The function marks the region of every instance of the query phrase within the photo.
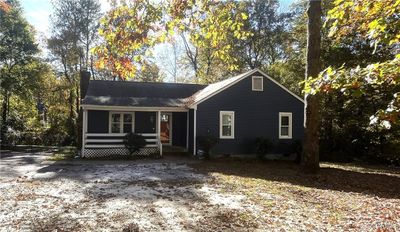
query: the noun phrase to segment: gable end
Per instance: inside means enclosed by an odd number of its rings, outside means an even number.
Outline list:
[[[304,100],[294,93],[292,92],[277,81],[265,73],[258,69],[253,69],[238,79],[219,89],[211,93],[205,97],[189,105],[189,108],[197,108],[197,105],[203,102],[221,92],[236,84],[246,78],[251,76],[256,73],[259,73],[256,75],[260,76],[260,75],[266,78],[287,92],[298,100],[304,104]]]

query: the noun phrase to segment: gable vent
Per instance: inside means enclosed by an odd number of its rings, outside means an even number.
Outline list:
[[[252,76],[252,91],[263,91],[263,77],[261,76]]]

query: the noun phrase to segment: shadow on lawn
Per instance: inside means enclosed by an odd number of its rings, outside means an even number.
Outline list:
[[[150,201],[158,199],[177,200],[181,200],[184,202],[195,201],[200,202],[206,199],[199,193],[199,189],[207,179],[207,175],[197,174],[183,162],[160,162],[160,160],[152,160],[140,161],[135,162],[114,161],[88,162],[70,162],[56,161],[37,170],[37,174],[34,178],[35,180],[46,181],[61,179],[69,179],[80,182],[85,194],[90,198],[96,199],[121,198],[129,199],[137,201]]]
[[[289,162],[267,161],[245,160],[231,160],[218,160],[206,161],[200,164],[190,165],[198,171],[209,174],[213,172],[228,175],[261,179],[271,181],[283,182],[301,186],[326,190],[330,190],[361,193],[384,198],[400,198],[400,176],[396,171],[390,172],[387,170],[377,169],[376,172],[371,173],[372,168],[369,165],[368,172],[361,171],[357,165],[355,169],[350,171],[350,166],[337,164],[333,165],[322,165],[320,172],[316,175],[305,174],[300,166]]]

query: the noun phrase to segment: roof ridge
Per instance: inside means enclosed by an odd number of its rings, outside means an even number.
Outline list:
[[[92,79],[89,81],[94,82],[104,82],[121,83],[131,83],[148,84],[168,84],[185,85],[193,85],[202,86],[206,86],[209,84],[205,84],[187,83],[183,83],[165,82],[150,82],[134,81],[130,81],[112,80],[92,80]]]

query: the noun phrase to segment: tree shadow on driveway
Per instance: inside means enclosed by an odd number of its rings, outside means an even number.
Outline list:
[[[366,168],[354,165],[326,164],[322,164],[319,174],[313,175],[305,174],[302,170],[301,166],[289,162],[269,161],[243,160],[238,160],[223,159],[207,161],[203,163],[190,165],[198,171],[206,174],[217,173],[236,176],[260,179],[269,181],[289,183],[290,184],[318,189],[360,193],[389,199],[393,198],[397,199],[400,198],[400,175],[397,169],[382,169],[378,168],[374,169],[370,166]]]

